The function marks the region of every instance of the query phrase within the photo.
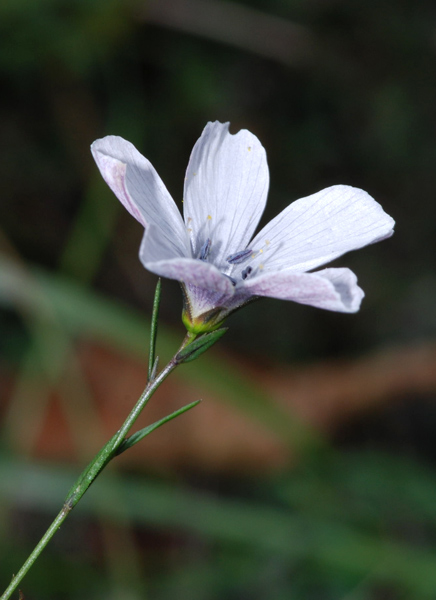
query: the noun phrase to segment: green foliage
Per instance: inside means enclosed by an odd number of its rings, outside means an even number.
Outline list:
[[[119,42],[131,32],[132,22],[131,12],[127,4],[118,0],[103,1],[99,0],[80,0],[73,2],[66,0],[25,0],[15,1],[5,0],[0,7],[1,38],[0,59],[2,67],[12,72],[38,70],[47,62],[80,74],[94,67],[95,62],[106,58],[113,53]]]

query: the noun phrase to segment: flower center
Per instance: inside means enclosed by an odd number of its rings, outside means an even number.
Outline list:
[[[237,252],[228,256],[226,259],[227,262],[232,265],[239,265],[245,262],[249,258],[254,258],[253,249],[246,249]],[[247,266],[241,273],[242,280],[244,280],[252,273],[253,269],[251,266]]]
[[[231,265],[240,265],[247,261],[250,258],[254,258],[258,252],[254,251],[250,248],[246,248],[229,255],[225,260]],[[211,237],[207,237],[207,238],[202,245],[198,253],[196,259],[206,262],[210,255],[212,243]],[[242,280],[244,280],[253,272],[253,268],[249,265],[244,268],[240,274]],[[234,286],[237,282],[234,278],[227,274],[223,272],[230,280]],[[187,227],[187,230],[190,235],[192,241],[192,236],[193,232],[191,227]],[[192,219],[188,217],[187,225],[191,225]],[[209,223],[212,217],[208,216],[207,225]],[[263,250],[259,251],[263,253]]]

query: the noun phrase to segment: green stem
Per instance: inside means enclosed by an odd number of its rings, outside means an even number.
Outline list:
[[[73,508],[83,496],[89,487],[99,474],[116,455],[118,449],[124,441],[127,434],[154,393],[161,384],[168,376],[181,362],[177,359],[178,353],[194,340],[195,336],[188,333],[178,351],[156,378],[148,382],[144,391],[122,426],[97,454],[91,463],[87,466],[71,489],[66,498],[62,509],[19,571],[13,578],[10,584],[1,597],[0,600],[8,600],[17,587]]]
[[[124,440],[128,432],[135,422],[141,412],[155,391],[174,369],[180,364],[176,357],[177,357],[181,350],[194,341],[195,337],[192,333],[187,333],[179,350],[155,379],[149,381],[143,393],[127,418],[123,425],[114,437],[114,450],[116,450]]]
[[[39,556],[68,515],[71,509],[64,505],[62,509],[39,542],[19,571],[13,578],[10,584],[1,597],[1,600],[9,599],[17,587]]]

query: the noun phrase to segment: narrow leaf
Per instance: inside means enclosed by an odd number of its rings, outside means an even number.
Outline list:
[[[119,455],[120,454],[140,441],[149,434],[156,429],[178,416],[189,410],[199,404],[201,401],[200,399],[181,408],[160,420],[148,426],[137,432],[128,438],[125,439],[119,447],[115,455]]]
[[[153,306],[152,318],[151,322],[150,341],[149,357],[148,368],[148,380],[151,381],[153,373],[153,369],[155,362],[155,354],[156,342],[158,326],[158,320],[159,310],[161,295],[161,278],[159,278],[156,287]]]
[[[215,331],[202,335],[180,351],[176,356],[176,360],[180,363],[185,362],[189,362],[197,358],[219,340],[229,328],[222,328]]]
[[[154,380],[156,376],[159,363],[159,358],[160,357],[156,356],[153,367],[152,368],[151,373],[149,377],[149,381],[153,381]]]

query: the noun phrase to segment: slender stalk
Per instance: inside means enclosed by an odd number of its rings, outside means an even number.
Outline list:
[[[12,579],[10,584],[1,597],[1,600],[9,599],[17,587],[39,556],[53,536],[55,532],[59,529],[61,525],[68,515],[70,511],[64,504],[64,506],[46,532],[19,571]]]
[[[66,498],[62,509],[19,571],[13,578],[10,584],[1,597],[0,600],[8,600],[29,570],[75,505],[76,505],[99,474],[116,455],[119,448],[124,441],[127,434],[156,390],[174,369],[183,361],[178,359],[179,353],[195,339],[195,335],[188,333],[178,351],[156,378],[148,381],[147,385],[134,407],[121,427],[97,454],[91,463],[87,466],[69,492]]]

